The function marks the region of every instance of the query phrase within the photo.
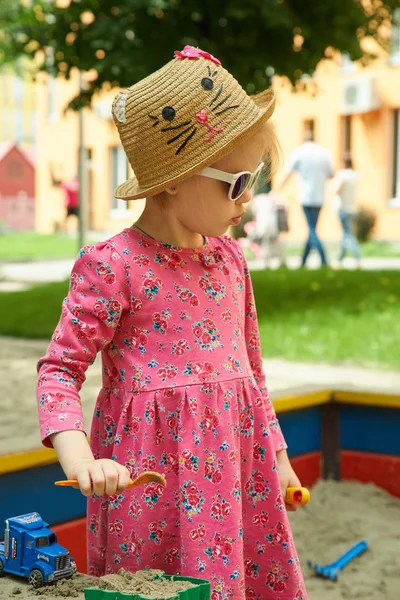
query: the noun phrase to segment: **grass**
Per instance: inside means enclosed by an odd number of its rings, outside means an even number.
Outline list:
[[[362,366],[397,370],[400,363],[400,276],[399,272],[335,271],[328,270],[310,271],[303,270],[291,271],[283,269],[276,271],[259,271],[251,273],[256,297],[263,357],[279,357],[286,360],[356,364]],[[27,291],[0,294],[0,310],[3,318],[0,322],[0,335],[30,338],[50,338],[59,317],[62,299],[67,292],[68,284],[64,282],[34,288]]]
[[[75,256],[78,252],[78,239],[64,234],[58,234],[44,235],[31,232],[17,232],[0,235],[0,261],[15,260],[19,260],[23,261],[30,260],[52,258],[63,258]]]
[[[39,259],[72,257],[76,255],[78,251],[78,240],[76,236],[69,236],[63,233],[47,235],[44,235],[31,232],[14,232],[0,235],[0,261],[18,260],[22,261]],[[400,257],[400,244],[385,242],[369,241],[361,245],[361,252],[364,257]],[[301,254],[303,247],[301,244],[289,244],[287,248],[288,255],[296,255]],[[337,244],[327,244],[327,248],[328,252],[335,256],[337,255]],[[99,233],[99,239],[103,236]]]
[[[389,257],[400,258],[400,244],[398,243],[367,241],[360,245],[362,256],[367,257],[376,257],[380,258],[385,257]]]
[[[400,350],[398,342],[400,331],[400,274],[395,271],[332,271],[328,269],[316,271],[289,271],[281,270],[270,273],[256,272],[252,273],[257,303],[263,357],[281,357],[288,360],[301,361],[355,364],[366,367],[397,369],[400,362]]]
[[[366,242],[360,243],[360,249],[362,257],[369,258],[400,258],[400,243],[382,242],[371,240]],[[305,244],[291,244],[289,243],[286,250],[288,255],[301,255]],[[326,243],[325,246],[329,255],[336,258],[338,254],[338,243]]]

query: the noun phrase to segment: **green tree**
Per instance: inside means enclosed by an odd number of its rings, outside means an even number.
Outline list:
[[[400,0],[222,0],[123,0],[81,0],[63,1],[63,7],[47,0],[33,0],[32,7],[23,7],[15,0],[1,0],[3,25],[0,37],[0,61],[14,63],[22,56],[36,58],[39,69],[68,77],[75,66],[84,72],[94,68],[98,75],[80,101],[90,102],[92,94],[105,85],[128,87],[161,66],[173,57],[173,51],[187,44],[201,47],[219,58],[223,63],[251,93],[265,88],[273,72],[288,76],[294,83],[303,73],[312,73],[329,46],[347,54],[353,59],[361,58],[360,38],[370,34],[382,45],[387,44],[381,25],[388,22],[393,9],[400,6]]]

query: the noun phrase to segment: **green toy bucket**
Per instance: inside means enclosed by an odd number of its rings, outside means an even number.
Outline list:
[[[184,591],[178,592],[178,595],[171,596],[168,600],[210,600],[210,584],[208,581],[200,579],[180,576],[173,576],[163,575],[164,579],[169,580],[190,582],[195,586]],[[140,595],[120,592],[115,591],[101,590],[97,588],[87,588],[84,590],[85,600],[163,600],[158,598],[149,598],[148,596],[144,597]]]

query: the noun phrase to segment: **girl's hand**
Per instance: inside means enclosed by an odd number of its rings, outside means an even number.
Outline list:
[[[110,459],[97,459],[84,458],[77,461],[68,468],[67,475],[68,479],[77,479],[80,490],[84,496],[90,496],[93,492],[97,497],[108,496],[125,491],[127,489],[130,479],[130,472],[126,467]]]
[[[286,450],[281,450],[276,453],[276,458],[278,471],[280,482],[282,496],[285,501],[286,496],[286,491],[288,487],[301,487],[301,483],[291,465]],[[286,510],[290,512],[294,512],[298,509],[299,505],[293,504],[288,504],[285,502]]]

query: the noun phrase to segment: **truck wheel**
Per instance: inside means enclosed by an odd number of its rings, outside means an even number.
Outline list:
[[[4,576],[5,574],[4,570],[4,566],[2,560],[0,560],[0,577]]]
[[[39,588],[43,586],[44,584],[44,577],[42,573],[39,569],[33,569],[30,573],[28,579],[28,583],[34,588]]]

